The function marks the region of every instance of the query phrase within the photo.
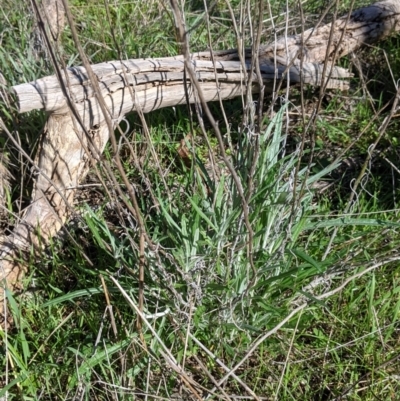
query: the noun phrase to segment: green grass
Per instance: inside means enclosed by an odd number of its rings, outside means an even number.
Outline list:
[[[77,197],[77,215],[66,227],[71,236],[56,237],[40,258],[32,258],[22,294],[7,294],[15,325],[6,332],[0,331],[1,361],[0,396],[12,400],[98,400],[165,399],[196,399],[194,394],[205,398],[215,386],[210,399],[250,397],[253,392],[262,399],[289,400],[395,400],[399,392],[398,375],[400,291],[398,181],[397,119],[392,121],[372,155],[370,148],[389,109],[372,120],[388,99],[380,96],[374,83],[382,75],[367,76],[372,97],[359,101],[363,93],[360,76],[355,78],[349,96],[332,94],[333,99],[324,103],[313,136],[299,121],[287,129],[287,114],[300,108],[300,95],[294,90],[286,106],[276,106],[273,119],[265,116],[259,136],[254,126],[241,126],[242,104],[240,100],[223,103],[231,126],[222,128],[226,149],[239,177],[248,205],[248,218],[253,231],[251,246],[238,190],[224,163],[213,133],[206,121],[206,139],[196,120],[192,122],[187,107],[161,110],[145,116],[151,139],[146,138],[141,120],[136,116],[129,116],[129,143],[121,142],[120,150],[127,176],[135,187],[148,238],[145,246],[143,329],[137,329],[139,295],[140,235],[137,222],[118,196],[110,199],[91,171]],[[103,3],[74,1],[72,7],[81,40],[93,63],[121,57],[157,57],[179,54],[169,8],[156,1],[112,3],[109,17]],[[3,10],[8,19],[0,20],[0,69],[11,85],[52,73],[47,58],[37,60],[29,51],[33,20],[17,18],[22,11],[28,15],[26,3],[9,0]],[[9,104],[0,104],[5,124],[20,135],[24,148],[33,149],[46,117],[39,112],[19,117]],[[219,0],[210,14],[210,30],[214,49],[234,48],[236,41],[226,4]],[[187,3],[187,24],[194,27],[190,38],[193,50],[202,50],[208,47],[207,25],[202,1]],[[21,204],[29,202],[29,179],[14,179],[7,213],[18,213]],[[59,54],[69,65],[79,62],[67,27],[60,43]],[[398,70],[398,37],[382,44],[394,73]],[[12,155],[10,168],[15,177],[22,177],[19,153],[4,139],[4,151]],[[375,70],[384,69],[373,48],[362,52],[362,60],[375,60]],[[365,159],[372,156],[359,187],[353,188]],[[321,11],[321,2],[305,2],[307,15]],[[178,148],[185,145],[190,156],[188,161],[179,156]],[[220,105],[212,105],[212,112],[223,123]],[[112,150],[107,147],[102,163],[112,162]],[[230,3],[239,21],[241,2]],[[274,14],[283,11],[281,2],[271,3]],[[307,104],[315,102],[313,91],[305,95]],[[384,95],[388,97],[392,83],[388,79]],[[247,19],[244,40],[249,41]]]

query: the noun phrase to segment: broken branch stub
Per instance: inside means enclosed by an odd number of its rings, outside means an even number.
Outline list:
[[[36,160],[37,173],[31,203],[24,212],[21,220],[3,246],[0,264],[0,298],[3,294],[2,288],[8,286],[12,288],[20,281],[24,266],[15,262],[15,250],[28,250],[32,245],[39,248],[58,232],[68,217],[77,187],[86,174],[93,157],[97,160],[109,138],[109,131],[85,69],[81,67],[74,67],[61,74],[62,82],[54,75],[13,87],[20,113],[36,109],[45,109],[49,115]],[[332,61],[355,50],[364,44],[373,42],[400,30],[400,5],[398,1],[388,0],[356,11],[330,24],[306,31],[301,35],[280,39],[275,43],[260,48],[258,56],[261,73],[266,89],[271,88],[274,80],[282,79],[293,85],[301,81],[307,84],[342,90],[348,88],[348,78],[352,76],[348,70],[333,65]],[[168,58],[115,61],[103,63],[92,66],[114,127],[124,115],[140,108],[144,112],[177,105],[198,100],[194,86],[189,80],[184,81],[184,60],[182,56]],[[238,54],[235,50],[215,52],[212,58],[209,52],[194,53],[191,60],[206,102],[245,95],[246,74],[250,74],[254,81],[253,92],[258,90],[256,72],[250,71],[251,54],[246,50],[245,72]],[[327,49],[331,30],[333,34],[329,50]]]

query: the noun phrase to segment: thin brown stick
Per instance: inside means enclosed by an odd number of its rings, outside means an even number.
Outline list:
[[[139,271],[138,294],[138,307],[141,313],[144,313],[143,309],[144,307],[144,280],[145,258],[145,241],[143,233],[140,233],[139,242]],[[137,328],[140,332],[142,328],[142,321],[140,316],[138,314],[137,321]]]

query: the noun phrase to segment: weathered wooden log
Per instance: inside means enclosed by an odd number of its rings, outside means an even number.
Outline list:
[[[184,85],[183,77],[184,71],[184,59],[178,56],[174,58],[115,61],[98,64],[92,67],[94,73],[99,82],[103,97],[109,109],[112,118],[119,118],[132,111],[139,106],[143,112],[149,112],[157,109],[186,103],[185,90],[189,91],[190,101],[195,102],[189,79]],[[194,54],[193,66],[208,101],[231,98],[243,94],[244,75],[239,61],[218,61],[204,60],[205,54],[199,53],[203,60],[197,60]],[[25,112],[36,109],[43,109],[49,112],[55,112],[68,106],[56,76],[51,76],[33,82],[16,86],[13,89],[17,96],[19,112]],[[68,77],[63,77],[69,93],[87,127],[101,123],[104,119],[96,102],[93,90],[84,67],[76,67],[68,69]],[[259,65],[265,83],[270,86],[274,79],[284,78],[294,84],[300,82],[301,76],[304,83],[319,86],[322,82],[322,64],[304,63],[300,73],[300,66],[291,66],[286,74],[286,61],[280,60],[276,67],[268,61]],[[328,88],[348,89],[348,82],[344,80],[352,75],[343,68],[329,66],[328,72],[330,79],[325,79]],[[134,100],[128,90],[129,86],[133,88],[136,95]],[[257,81],[256,73],[253,73],[253,80]],[[246,67],[250,68],[250,63],[246,63]]]
[[[67,218],[77,186],[87,173],[90,160],[98,155],[86,150],[97,149],[94,153],[101,152],[109,138],[109,132],[86,71],[82,66],[68,69],[61,84],[56,76],[46,77],[33,82],[13,87],[19,111],[24,112],[35,109],[45,109],[49,115],[37,158],[37,175],[31,202],[14,231],[3,246],[0,264],[0,279],[2,288],[8,286],[13,288],[20,280],[24,267],[14,259],[16,250],[27,250],[32,246],[41,247],[61,228]],[[365,44],[374,42],[400,30],[400,1],[387,0],[359,10],[330,24],[306,31],[301,35],[280,39],[275,43],[260,48],[258,56],[261,73],[267,89],[275,79],[284,79],[293,84],[301,81],[313,85],[323,85],[329,88],[346,89],[350,72],[331,64],[338,58],[343,56]],[[97,79],[111,119],[114,125],[127,113],[140,109],[147,112],[160,108],[196,101],[196,94],[190,81],[184,81],[184,60],[180,56],[171,58],[116,61],[94,65],[93,71]],[[245,72],[236,50],[215,52],[212,59],[208,51],[192,55],[192,62],[206,100],[228,99],[245,93],[245,73],[250,74],[257,83],[256,73],[249,70],[251,53],[246,51]],[[333,35],[327,50],[331,30]],[[0,287],[0,298],[4,295]],[[63,93],[68,93],[69,101]]]
[[[400,2],[395,0],[384,0],[357,10],[336,20],[335,22],[306,30],[303,34],[280,38],[275,42],[265,46],[260,46],[259,55],[260,62],[266,61],[272,62],[276,57],[290,61],[294,60],[296,65],[302,60],[306,63],[321,63],[338,59],[355,51],[366,44],[371,44],[384,39],[400,31]],[[238,58],[236,50],[226,50],[217,53],[220,60],[229,60]],[[204,56],[207,58],[207,52],[203,52]],[[246,56],[251,55],[248,50]],[[328,50],[329,40],[331,45]],[[332,31],[332,36],[331,40],[329,39]]]

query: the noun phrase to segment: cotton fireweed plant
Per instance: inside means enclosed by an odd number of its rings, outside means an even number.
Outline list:
[[[279,311],[284,290],[290,288],[294,290],[312,277],[324,272],[310,265],[305,269],[292,268],[292,260],[297,251],[296,243],[312,207],[313,192],[310,188],[312,184],[334,169],[334,164],[312,175],[309,166],[298,168],[299,150],[284,157],[283,145],[285,138],[281,131],[286,105],[275,115],[266,128],[259,136],[249,133],[240,135],[232,160],[241,182],[248,206],[248,217],[253,231],[252,246],[248,246],[249,236],[243,213],[243,204],[236,185],[222,161],[216,161],[217,166],[213,172],[201,157],[194,157],[191,169],[184,169],[184,173],[167,179],[168,191],[157,175],[148,178],[154,182],[153,188],[157,203],[149,214],[150,207],[143,204],[147,231],[155,248],[146,247],[145,310],[147,314],[161,313],[166,310],[177,316],[191,316],[202,331],[206,326],[223,331],[228,327],[232,336],[232,328],[260,330],[268,323],[277,322],[282,315]],[[123,266],[137,265],[138,255],[136,248],[131,246],[138,234],[133,230],[122,239],[114,237],[93,211],[86,209],[86,218],[88,225],[100,245],[103,237],[112,249],[107,251],[113,259],[117,261],[119,281],[133,299],[137,301],[137,285],[135,277],[123,278]],[[252,267],[250,260],[249,249],[252,253]]]

